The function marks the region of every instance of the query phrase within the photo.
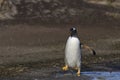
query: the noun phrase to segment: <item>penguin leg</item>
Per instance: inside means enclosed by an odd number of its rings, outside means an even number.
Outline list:
[[[78,67],[77,76],[80,76],[81,69],[79,68]]]
[[[64,71],[68,70],[68,65],[66,65],[62,68]]]
[[[76,66],[72,69],[77,70],[78,70],[78,67]]]
[[[78,70],[78,68],[76,67],[73,68],[76,70]]]

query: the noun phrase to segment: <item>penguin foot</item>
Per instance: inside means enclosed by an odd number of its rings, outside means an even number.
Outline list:
[[[80,76],[80,74],[81,73],[77,72],[77,76]]]
[[[67,65],[62,68],[64,71],[68,70],[68,66]]]
[[[77,76],[80,76],[80,69],[78,69]]]

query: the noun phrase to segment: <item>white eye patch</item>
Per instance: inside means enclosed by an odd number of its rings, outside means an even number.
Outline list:
[[[76,30],[76,28],[73,28],[73,30]]]

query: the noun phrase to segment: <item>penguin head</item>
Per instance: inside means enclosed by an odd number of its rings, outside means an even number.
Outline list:
[[[72,27],[71,29],[70,27],[70,33],[71,37],[77,37],[77,32],[76,28]]]

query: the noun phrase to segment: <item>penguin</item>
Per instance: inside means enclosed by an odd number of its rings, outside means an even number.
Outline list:
[[[93,52],[94,56],[96,54],[94,50],[89,47],[89,46],[81,44],[80,39],[78,37],[76,27],[75,29],[74,27],[70,29],[70,35],[67,40],[65,48],[65,65],[62,69],[65,71],[69,69],[68,68],[78,69],[77,70],[77,76],[80,76],[81,68],[81,50],[82,46],[84,48],[86,48]]]

